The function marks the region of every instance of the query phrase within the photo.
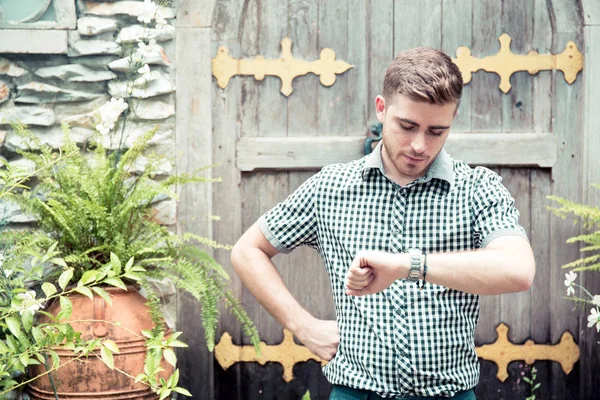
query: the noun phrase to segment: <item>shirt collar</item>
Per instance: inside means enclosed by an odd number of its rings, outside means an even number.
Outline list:
[[[449,154],[443,149],[442,149],[424,176],[418,179],[419,182],[427,182],[434,178],[443,180],[449,183],[450,189],[454,183],[454,178],[453,161]],[[381,155],[382,147],[382,141],[380,141],[370,154],[365,157],[365,162],[361,174],[364,181],[367,177],[370,170],[377,169],[385,176]]]

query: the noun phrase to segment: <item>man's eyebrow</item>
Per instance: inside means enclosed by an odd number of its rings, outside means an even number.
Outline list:
[[[395,117],[398,121],[418,127],[419,126],[421,126],[416,122],[405,118]],[[443,130],[448,129],[451,127],[449,126],[437,125],[433,125],[428,127],[428,129],[439,130]]]

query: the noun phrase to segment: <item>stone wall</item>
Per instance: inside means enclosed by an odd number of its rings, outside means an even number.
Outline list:
[[[66,55],[0,54],[0,157],[11,163],[32,170],[33,166],[29,161],[19,157],[16,150],[24,146],[22,139],[11,131],[9,121],[19,121],[27,125],[30,131],[43,142],[56,148],[61,145],[63,137],[61,124],[67,122],[71,128],[71,136],[79,143],[85,142],[95,131],[97,109],[113,97],[121,97],[130,67],[129,57],[139,47],[138,42],[143,39],[146,43],[153,38],[156,42],[156,48],[148,53],[144,61],[151,69],[146,85],[134,91],[135,105],[126,126],[129,142],[156,126],[160,126],[155,143],[161,150],[173,155],[175,120],[174,93],[175,11],[173,7],[160,7],[157,13],[163,20],[160,25],[153,21],[146,24],[138,19],[144,17],[145,5],[143,1],[118,1],[96,2],[77,0],[77,29],[68,31],[68,51]],[[166,225],[175,225],[175,200],[164,200],[156,205],[159,220]],[[14,224],[31,223],[31,218],[8,204],[3,213]],[[166,164],[163,169],[165,174],[170,174],[171,166]]]

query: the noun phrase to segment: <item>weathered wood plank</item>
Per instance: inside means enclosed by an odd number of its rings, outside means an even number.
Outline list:
[[[600,25],[600,3],[596,0],[582,0],[581,2],[583,10],[582,11],[584,18],[584,23],[586,26],[595,25]]]
[[[549,203],[546,198],[551,192],[551,170],[532,169],[530,173],[531,197],[531,227],[530,242],[534,252],[536,263],[536,276],[530,290],[531,296],[531,303],[536,309],[531,311],[531,339],[538,343],[550,343],[551,309],[547,306],[539,306],[550,304],[551,292],[551,275],[550,242],[551,216],[545,206]],[[552,92],[552,73],[541,73],[532,78],[533,82],[533,133],[552,132],[552,97],[547,94]],[[532,48],[543,54],[549,53],[552,45],[552,29],[547,5],[545,0],[535,0],[534,9]],[[536,362],[538,379],[542,384],[539,389],[538,398],[549,399],[551,395],[551,362]]]
[[[517,73],[512,76],[512,90],[507,94],[498,93],[502,98],[502,130],[507,136],[514,132],[530,132],[532,128],[532,110],[533,106],[532,91],[532,80],[530,75],[526,73]],[[504,0],[503,5],[502,23],[503,31],[516,38],[512,42],[512,48],[516,53],[523,54],[530,50],[532,36],[533,18],[533,3],[516,0]],[[527,292],[504,294],[500,296],[501,310],[501,320],[510,326],[509,339],[514,343],[523,343],[530,335],[530,321],[531,311],[530,294],[528,290]],[[529,170],[521,168],[501,168],[500,171],[505,185],[515,199],[515,205],[520,213],[519,222],[530,236],[531,201],[529,175]],[[509,369],[511,373],[511,381],[508,385],[504,385],[507,399],[518,398],[526,398],[531,388],[518,378],[522,370],[516,362]]]
[[[346,114],[347,132],[355,132],[367,129],[369,110],[374,105],[374,99],[370,98],[368,87],[369,86],[368,77],[370,58],[368,51],[368,33],[367,18],[369,13],[367,9],[368,3],[363,0],[349,0],[348,7],[348,13],[347,30],[348,36],[347,61],[355,67],[347,72],[346,89],[345,99],[346,105]]]
[[[394,4],[394,14],[395,18],[394,31],[394,54],[398,54],[402,51],[415,47],[431,47],[440,49],[442,41],[441,35],[442,19],[442,0],[426,0],[417,2],[410,0],[397,0]]]
[[[349,72],[338,76],[334,85],[330,87],[319,85],[317,90],[318,116],[318,131],[320,136],[327,135],[347,135],[346,114],[346,88]],[[347,1],[337,1],[319,0],[318,37],[319,48],[331,48],[336,52],[336,59],[347,60],[348,48],[348,36],[347,31],[348,5]]]
[[[237,167],[243,171],[251,171],[257,169],[317,169],[332,163],[347,162],[361,158],[363,154],[364,136],[353,136],[339,137],[303,137],[241,138],[237,145]],[[557,144],[555,136],[550,134],[516,133],[511,134],[453,133],[449,136],[445,149],[455,158],[475,165],[502,165],[525,166],[529,165],[551,167],[556,162]]]
[[[314,100],[318,97],[319,76],[309,74],[294,81],[295,88],[293,95],[287,98],[287,106],[288,119],[287,134],[292,137],[301,134],[312,136],[317,135],[318,127],[318,102]],[[318,38],[318,0],[289,0],[289,16],[290,34],[293,44],[293,53],[299,58],[309,60],[319,59]],[[340,84],[338,80],[334,86]]]
[[[368,10],[383,10],[379,12],[368,11],[368,53],[369,57],[368,78],[368,121],[376,121],[375,104],[375,100],[376,96],[382,94],[383,83],[386,70],[388,66],[393,60],[395,55],[393,47],[394,43],[389,39],[394,37],[394,0],[368,0]]]
[[[586,46],[586,65],[583,71],[583,76],[586,83],[584,90],[584,128],[583,141],[584,157],[583,161],[584,181],[584,198],[586,203],[600,208],[600,190],[594,189],[588,186],[593,183],[600,184],[600,137],[597,133],[597,128],[600,123],[600,115],[597,111],[600,106],[600,98],[596,89],[600,83],[600,48],[598,44],[600,39],[600,25],[586,26],[584,30]],[[581,326],[580,345],[582,353],[581,369],[582,373],[579,385],[581,389],[581,398],[592,398],[597,395],[597,391],[592,388],[600,387],[600,379],[597,374],[589,371],[600,371],[600,353],[598,349],[598,343],[600,336],[594,328],[588,328],[586,324],[590,308],[587,306],[581,317]],[[584,275],[582,283],[592,294],[600,294],[600,273],[592,272]],[[587,15],[587,4],[584,9]]]
[[[210,27],[212,23],[213,11],[217,0],[179,0],[179,3],[177,7],[177,16],[175,21],[176,27],[180,28],[199,27]]]
[[[582,202],[583,187],[582,180],[573,178],[583,175],[581,154],[583,149],[582,136],[582,116],[583,112],[581,103],[583,83],[579,78],[571,85],[566,84],[562,74],[555,74],[553,85],[553,133],[557,135],[560,150],[557,162],[552,172],[553,183],[552,194],[557,196],[564,197],[576,202]],[[567,238],[577,235],[580,231],[579,226],[552,216],[551,223],[551,268],[551,293],[564,293],[564,271],[559,267],[579,257],[578,246],[564,244]],[[568,41],[574,41],[578,47],[583,49],[582,27],[583,19],[577,3],[564,0],[548,2],[550,8],[551,22],[554,29],[552,53],[562,52]],[[573,313],[574,305],[557,295],[551,297],[550,306],[552,311],[551,328],[551,341],[556,344],[565,330],[570,331],[576,340],[579,344],[580,321],[577,313]],[[553,398],[576,398],[578,394],[578,387],[580,380],[580,368],[575,368],[567,377],[560,367],[553,362],[552,368],[551,391]]]
[[[502,92],[498,89],[499,79],[496,75],[480,71],[473,74],[472,80],[469,84],[471,88],[471,131],[480,132],[500,132],[502,120]],[[502,32],[502,1],[482,1],[472,0],[472,54],[482,57],[496,53],[499,49],[498,38]],[[480,305],[480,319],[475,332],[475,341],[477,345],[494,342],[497,335],[495,329],[501,320],[501,301],[500,296],[481,296]],[[504,399],[506,391],[505,387],[499,386],[496,376],[496,366],[488,361],[481,361],[480,382],[476,389],[476,393],[479,398],[493,398]],[[455,154],[455,158],[464,159],[464,155]]]
[[[211,53],[211,29],[196,29],[178,30],[176,39],[177,81],[188,83],[179,86],[176,96],[178,111],[176,115],[176,147],[180,149],[189,149],[176,156],[176,168],[179,173],[192,172],[202,166],[212,165],[212,142],[211,87],[212,81],[210,59],[206,55]],[[213,399],[214,384],[213,356],[209,352],[205,343],[200,314],[200,305],[182,293],[178,298],[178,328],[184,332],[182,339],[190,346],[179,354],[179,364],[181,372],[180,385],[188,389],[197,399]],[[178,187],[179,202],[177,209],[177,233],[188,232],[207,237],[212,237],[211,221],[212,209],[212,183],[197,183]],[[210,178],[213,172],[209,169],[205,175]],[[191,75],[196,79],[190,80]]]
[[[472,29],[470,21],[472,20],[472,7],[471,2],[466,2],[458,0],[443,0],[442,5],[442,39],[441,50],[445,52],[451,57],[456,57],[456,51],[458,47],[463,46],[472,47]],[[464,86],[460,107],[452,125],[452,132],[471,132],[471,107],[472,85],[468,84]]]
[[[13,53],[36,54],[66,54],[68,50],[67,37],[67,30],[29,30],[7,29],[0,29],[0,53]]]
[[[213,11],[211,27],[213,28],[213,40],[218,42],[231,41],[237,41],[239,37],[244,1],[242,0],[216,0]],[[235,57],[232,52],[230,48],[230,54]]]

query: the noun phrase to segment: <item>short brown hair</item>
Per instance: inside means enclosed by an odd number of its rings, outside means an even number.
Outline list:
[[[383,87],[383,96],[387,99],[392,97],[397,93],[405,95],[415,101],[421,101],[440,105],[452,102],[459,103],[462,94],[463,82],[462,75],[457,65],[453,63],[450,57],[441,51],[430,48],[414,48],[398,54],[386,71]]]

